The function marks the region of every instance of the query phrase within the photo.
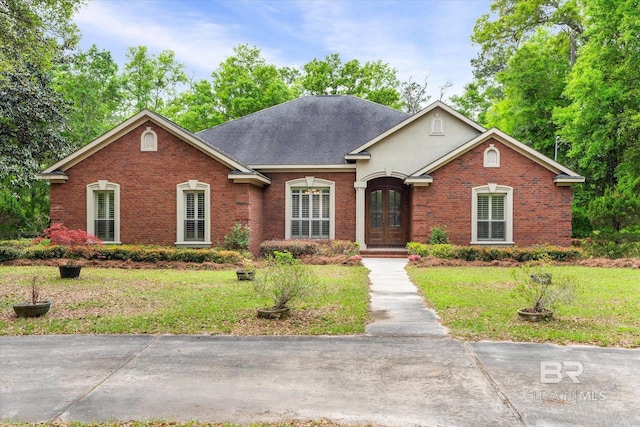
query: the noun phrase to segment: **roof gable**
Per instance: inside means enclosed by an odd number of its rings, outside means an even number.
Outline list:
[[[549,170],[557,174],[555,180],[558,185],[568,185],[576,183],[584,182],[584,177],[569,169],[519,141],[496,128],[492,128],[447,154],[421,168],[412,174],[411,177],[417,177],[426,176],[450,162],[453,161],[472,149],[490,139],[495,139],[522,155]]]
[[[487,130],[480,125],[453,109],[441,101],[435,101],[417,113],[409,117],[382,133],[367,141],[363,144],[357,147],[348,153],[347,157],[352,158],[362,152],[406,127],[437,109],[439,108],[445,111],[456,119],[479,132],[483,132]]]
[[[42,171],[38,176],[40,179],[55,180],[65,180],[63,172],[98,152],[102,149],[145,122],[150,121],[170,133],[229,168],[230,170],[240,174],[258,176],[256,172],[229,156],[215,149],[190,132],[159,115],[147,110],[143,110],[75,152]],[[265,179],[265,183],[269,182]]]

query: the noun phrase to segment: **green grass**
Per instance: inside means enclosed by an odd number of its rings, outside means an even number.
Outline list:
[[[573,303],[556,310],[553,319],[547,322],[532,323],[519,320],[515,311],[527,305],[512,290],[515,285],[509,268],[493,267],[441,267],[419,268],[412,266],[408,268],[412,281],[417,284],[430,306],[434,308],[454,336],[464,340],[501,340],[589,344],[603,346],[640,347],[640,270],[636,269],[579,267],[575,266],[558,266],[550,267],[553,274],[571,277],[578,286],[578,293]]]
[[[83,267],[80,279],[60,279],[57,267],[28,267],[0,266],[0,335],[57,334],[220,334],[243,335],[288,335],[355,334],[364,332],[364,327],[369,318],[367,307],[368,298],[367,271],[364,267],[324,266],[312,266],[321,279],[323,293],[308,301],[293,306],[292,314],[287,320],[275,321],[256,318],[256,308],[268,306],[269,302],[256,298],[251,281],[237,281],[234,270],[205,271],[199,270],[132,270]],[[41,300],[52,300],[52,308],[46,316],[31,319],[16,318],[11,307],[14,303],[27,301],[31,283],[34,278],[40,288]]]

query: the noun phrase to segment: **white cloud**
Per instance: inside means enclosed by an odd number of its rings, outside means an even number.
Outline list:
[[[164,49],[174,50],[177,59],[199,78],[206,78],[232,51],[233,47],[245,43],[257,46],[267,61],[278,66],[300,66],[314,58],[323,58],[330,53],[339,53],[344,60],[358,59],[362,62],[380,60],[397,69],[400,80],[407,80],[410,76],[419,81],[429,74],[430,93],[436,97],[435,89],[450,78],[455,84],[454,91],[461,92],[464,84],[471,80],[470,59],[476,55],[469,39],[475,20],[489,8],[490,0],[432,1],[393,2],[389,1],[235,1],[229,2],[193,1],[149,1],[93,0],[75,17],[83,35],[83,47],[95,42],[100,48],[110,50],[118,62],[124,63],[126,47],[145,44],[154,54]]]

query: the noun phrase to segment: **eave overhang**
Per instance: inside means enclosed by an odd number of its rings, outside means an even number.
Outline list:
[[[48,181],[50,183],[65,183],[69,178],[64,172],[60,171],[56,171],[49,173],[44,173],[44,172],[36,174],[36,178],[42,180]]]
[[[419,176],[410,176],[404,179],[405,184],[411,185],[415,187],[424,186],[429,186],[432,182],[433,184],[433,179],[431,176],[427,175],[423,175]]]
[[[570,176],[565,174],[561,174],[554,177],[554,183],[558,186],[572,186],[572,185],[585,182],[585,177],[581,176]]]
[[[364,151],[354,154],[350,153],[346,155],[345,156],[345,160],[349,161],[350,160],[370,160],[372,155],[368,152]]]
[[[271,184],[271,180],[263,175],[258,173],[253,172],[249,172],[233,171],[228,174],[228,178],[235,183],[246,183],[258,186],[263,187]]]

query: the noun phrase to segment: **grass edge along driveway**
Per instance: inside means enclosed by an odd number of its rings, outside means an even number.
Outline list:
[[[452,335],[460,339],[475,341],[483,340],[502,341],[549,342],[560,344],[579,344],[627,348],[640,346],[640,270],[623,268],[601,268],[574,266],[550,266],[551,274],[571,277],[578,286],[578,292],[573,303],[556,311],[552,320],[547,322],[533,323],[518,320],[516,310],[527,305],[513,291],[514,283],[510,268],[500,267],[435,267],[423,268],[408,266],[407,270],[412,281],[418,286],[428,306],[435,309],[444,325],[449,328]]]

